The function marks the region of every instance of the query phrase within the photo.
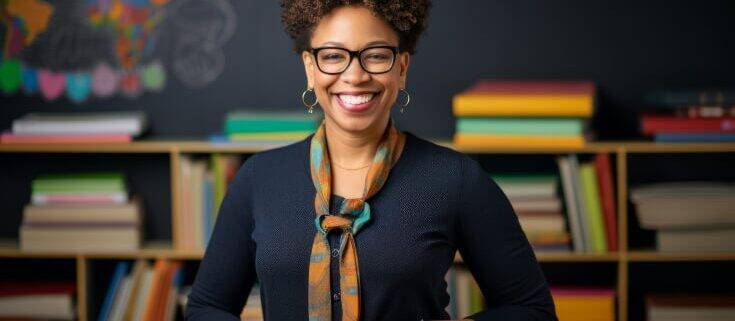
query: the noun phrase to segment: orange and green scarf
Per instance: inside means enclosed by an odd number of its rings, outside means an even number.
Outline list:
[[[358,321],[360,316],[360,293],[358,260],[354,237],[370,219],[370,206],[366,201],[380,190],[387,179],[390,170],[397,160],[405,143],[405,135],[394,128],[392,119],[382,137],[369,168],[362,197],[354,199],[344,199],[337,213],[330,215],[331,179],[331,169],[325,134],[325,122],[321,124],[311,140],[310,157],[311,176],[316,190],[316,194],[314,203],[316,211],[315,225],[317,230],[313,243],[309,266],[308,297],[309,321],[331,321],[330,255],[327,233],[332,229],[342,229],[339,247],[339,262],[342,320]]]

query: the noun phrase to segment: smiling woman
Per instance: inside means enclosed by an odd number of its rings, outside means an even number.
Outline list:
[[[407,75],[418,37],[425,28],[430,2],[413,0],[377,1],[283,0],[283,22],[303,62],[307,82],[302,98],[309,111],[317,105],[324,110],[324,120],[314,134],[296,143],[250,156],[229,186],[218,215],[217,222],[191,292],[187,312],[187,320],[236,320],[255,281],[259,280],[265,320],[355,321],[360,320],[447,320],[449,297],[444,277],[458,250],[482,290],[488,309],[467,317],[474,320],[555,320],[554,306],[546,281],[506,196],[475,160],[396,128],[390,116],[399,92],[405,90]]]

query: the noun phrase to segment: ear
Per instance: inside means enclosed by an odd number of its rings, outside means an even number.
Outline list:
[[[307,51],[303,51],[301,55],[305,70],[305,72],[307,79],[307,88],[314,88],[314,72],[316,69],[316,67],[312,58],[312,55]]]
[[[410,62],[410,54],[407,52],[403,52],[398,55],[397,59],[399,70],[399,78],[400,76],[399,82],[400,88],[405,88],[406,84],[407,74]]]

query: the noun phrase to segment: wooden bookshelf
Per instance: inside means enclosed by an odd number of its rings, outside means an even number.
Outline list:
[[[475,148],[471,149],[459,148],[446,141],[434,141],[440,145],[470,154],[548,155],[609,153],[615,162],[615,179],[617,203],[619,251],[605,254],[577,253],[537,253],[537,260],[543,264],[609,264],[615,267],[615,285],[617,293],[617,321],[628,321],[631,289],[637,285],[630,283],[630,264],[656,262],[663,264],[674,264],[678,262],[735,262],[735,253],[663,253],[645,249],[633,249],[629,248],[628,214],[628,165],[631,155],[642,154],[686,153],[735,153],[735,143],[705,143],[665,144],[650,142],[624,141],[590,143],[581,148],[570,149],[546,148],[529,149],[525,148]],[[203,250],[187,251],[178,250],[176,244],[180,241],[173,232],[179,225],[179,190],[180,174],[177,170],[181,155],[218,153],[249,154],[272,148],[277,145],[254,145],[242,143],[218,143],[194,140],[145,140],[128,143],[106,144],[0,144],[0,153],[65,153],[128,154],[159,154],[169,157],[171,196],[171,240],[164,242],[147,242],[140,251],[115,253],[105,252],[23,252],[18,247],[17,240],[0,241],[0,258],[25,259],[53,259],[72,260],[76,262],[76,275],[79,288],[77,296],[79,321],[87,321],[95,316],[87,315],[89,302],[87,281],[90,267],[90,260],[141,259],[156,259],[161,258],[185,260],[200,260],[203,254]],[[455,264],[463,265],[462,259],[458,254],[455,258]]]

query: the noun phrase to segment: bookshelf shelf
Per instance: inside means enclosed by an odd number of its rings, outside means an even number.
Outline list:
[[[632,262],[686,262],[709,261],[735,261],[735,252],[730,253],[726,252],[700,253],[664,253],[651,250],[649,251],[632,251],[628,253],[628,260]]]
[[[576,262],[617,262],[619,259],[619,253],[615,252],[611,253],[600,254],[582,253],[552,252],[543,252],[535,254],[538,262],[544,263],[565,262],[573,263]],[[464,262],[459,253],[457,253],[454,260],[455,263],[462,263]]]
[[[540,263],[581,264],[593,264],[613,268],[614,280],[612,284],[616,289],[617,294],[616,321],[627,321],[630,311],[635,311],[640,305],[633,293],[640,290],[639,285],[630,282],[640,277],[630,265],[637,263],[659,262],[668,266],[677,262],[735,262],[735,253],[663,253],[639,247],[634,243],[635,249],[629,249],[629,241],[632,237],[629,222],[628,186],[631,182],[628,171],[632,156],[644,154],[689,153],[735,153],[735,143],[694,143],[668,144],[640,141],[614,141],[589,143],[581,148],[501,148],[458,148],[449,141],[433,140],[437,144],[469,154],[492,155],[547,155],[609,153],[615,162],[614,181],[617,189],[616,198],[619,251],[605,254],[550,252],[537,253],[536,257]],[[228,153],[235,154],[251,154],[278,146],[274,145],[223,142],[219,143],[193,139],[166,140],[150,139],[127,143],[105,144],[0,144],[0,153],[47,153],[126,154],[145,154],[168,158],[170,178],[171,208],[171,231],[175,231],[180,224],[181,174],[179,170],[180,160],[188,154]],[[77,295],[79,321],[88,321],[92,316],[88,314],[91,300],[87,282],[94,265],[94,260],[125,260],[166,258],[170,259],[196,261],[202,258],[204,250],[179,250],[177,244],[182,244],[175,233],[171,233],[172,240],[147,242],[140,251],[114,253],[108,252],[26,252],[19,249],[17,240],[0,240],[0,259],[28,260],[45,259],[75,261],[77,282],[80,290]],[[458,253],[453,262],[462,265],[462,259]]]
[[[272,144],[256,144],[229,142],[218,143],[199,140],[142,140],[129,143],[93,144],[0,144],[0,152],[21,153],[31,152],[44,153],[70,153],[74,152],[87,153],[167,153],[173,152],[190,153],[252,153],[280,146]],[[615,152],[622,150],[632,153],[684,153],[731,152],[735,151],[735,143],[661,143],[638,141],[591,142],[580,148],[527,148],[523,147],[515,148],[458,148],[448,141],[434,140],[437,144],[466,153],[481,154],[545,154]]]

